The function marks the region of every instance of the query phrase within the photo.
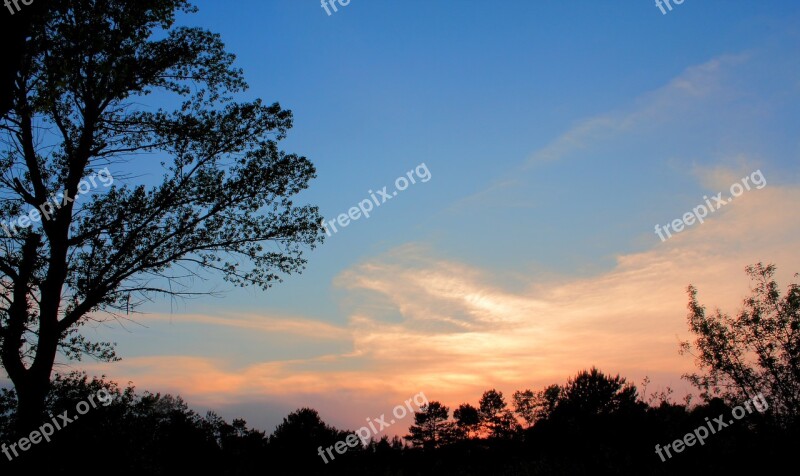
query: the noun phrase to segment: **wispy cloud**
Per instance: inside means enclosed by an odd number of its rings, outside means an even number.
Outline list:
[[[735,200],[726,212],[643,253],[620,255],[612,271],[588,278],[562,277],[543,282],[533,279],[512,291],[497,283],[490,272],[462,263],[434,258],[435,251],[419,245],[403,246],[361,263],[341,273],[336,284],[351,294],[348,325],[343,329],[308,319],[295,322],[249,316],[239,319],[194,315],[179,318],[213,326],[225,325],[274,334],[297,333],[314,338],[327,333],[352,340],[352,352],[285,361],[233,366],[227,361],[185,356],[158,356],[133,358],[103,369],[132,379],[145,388],[170,388],[205,402],[229,402],[256,395],[282,397],[292,394],[384,394],[401,396],[418,388],[433,398],[456,400],[474,398],[489,385],[512,389],[561,381],[579,369],[594,365],[633,377],[663,373],[677,376],[693,367],[691,359],[677,355],[678,341],[687,337],[685,324],[686,286],[691,283],[699,285],[702,300],[735,312],[748,288],[743,266],[762,260],[780,264],[784,283],[800,266],[796,253],[800,228],[800,211],[784,204],[800,202],[800,187],[771,186]]]
[[[304,355],[290,359],[246,361],[184,355],[151,355],[126,359],[119,364],[94,366],[97,371],[135,381],[142,388],[169,389],[209,405],[268,399],[303,404],[313,394],[347,413],[347,405],[390,405],[416,391],[452,404],[475,399],[489,386],[510,390],[561,382],[578,370],[594,365],[635,379],[653,375],[657,383],[681,386],[680,374],[693,368],[692,359],[678,355],[678,342],[686,337],[686,285],[698,285],[702,301],[735,312],[749,289],[744,266],[760,261],[778,263],[784,284],[800,269],[798,254],[800,186],[776,182],[764,166],[769,186],[742,196],[706,220],[661,244],[648,222],[641,235],[652,235],[640,251],[619,251],[613,266],[589,276],[517,274],[512,284],[502,270],[485,268],[463,259],[445,259],[442,250],[426,243],[410,243],[369,257],[339,273],[333,284],[341,294],[346,324],[336,326],[317,316],[235,315],[172,315],[173,321],[216,329],[231,329],[280,340],[291,336]],[[723,116],[728,112],[722,107],[740,94],[731,81],[739,67],[751,61],[752,54],[722,57],[688,69],[663,87],[614,112],[581,121],[523,163],[522,168],[593,154],[609,144],[636,143],[637,151],[659,151],[664,144],[685,140],[687,148],[708,135],[705,129],[695,131],[691,128],[710,119],[700,111],[712,110]],[[685,178],[712,190],[723,190],[766,161],[741,149],[735,153],[725,152],[701,162],[681,157]],[[460,203],[506,205],[510,200],[492,200],[515,188],[526,188],[526,177],[517,174],[512,178],[493,181],[486,190]],[[317,351],[320,342],[342,343],[338,350]],[[676,136],[664,136],[665,126]],[[471,220],[468,233],[479,224]],[[154,315],[148,322],[167,318]],[[707,150],[719,144],[706,142]]]
[[[175,322],[207,325],[217,327],[240,329],[267,334],[287,334],[311,339],[332,340],[350,339],[350,334],[348,329],[317,320],[310,319],[298,316],[283,316],[252,314],[207,315],[193,313],[195,314],[144,314],[135,320],[140,323],[145,325],[152,322]]]
[[[550,161],[559,160],[577,151],[583,150],[600,142],[612,142],[622,134],[629,134],[638,129],[650,129],[673,121],[677,118],[691,116],[693,111],[712,110],[708,105],[719,97],[727,95],[731,87],[725,80],[729,78],[735,68],[744,64],[751,58],[751,52],[737,55],[728,55],[713,59],[703,64],[687,68],[682,74],[672,80],[666,85],[654,91],[643,95],[631,104],[616,111],[581,121],[542,149],[535,152],[527,161],[528,167]]]

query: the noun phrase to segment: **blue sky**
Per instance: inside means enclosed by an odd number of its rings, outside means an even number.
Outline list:
[[[242,98],[260,97],[294,111],[295,123],[282,149],[309,157],[319,173],[300,200],[319,205],[325,218],[334,218],[376,191],[424,162],[432,180],[413,185],[363,219],[353,222],[308,255],[309,269],[268,291],[234,290],[215,280],[197,286],[229,289],[224,297],[152,304],[135,324],[101,326],[88,332],[118,341],[123,363],[89,367],[148,389],[180,392],[192,405],[218,408],[225,417],[241,416],[267,430],[288,411],[307,404],[320,408],[326,421],[348,427],[419,392],[455,405],[495,386],[507,391],[561,381],[591,364],[638,379],[648,374],[662,385],[682,386],[679,376],[692,362],[677,355],[678,337],[686,338],[684,289],[690,282],[708,290],[708,301],[734,310],[748,289],[743,267],[759,259],[777,263],[785,280],[800,268],[796,253],[800,100],[800,4],[788,0],[764,2],[687,0],[664,16],[652,1],[422,1],[354,0],[329,17],[315,0],[223,1],[198,1],[199,12],[180,21],[219,32],[251,85]],[[663,244],[653,232],[654,225],[667,223],[758,168],[770,185],[746,193],[729,207]]]

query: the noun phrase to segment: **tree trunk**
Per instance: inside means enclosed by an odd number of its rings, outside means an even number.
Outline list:
[[[53,286],[46,282],[41,287],[42,291],[37,316],[39,322],[35,357],[30,367],[26,368],[22,352],[25,333],[29,331],[28,322],[32,310],[28,297],[40,235],[32,234],[27,237],[22,249],[22,257],[17,274],[14,279],[13,299],[7,311],[8,317],[8,325],[4,330],[2,338],[2,364],[17,391],[17,408],[14,429],[17,434],[23,436],[43,423],[45,400],[50,387],[50,378],[57,351],[60,333],[57,320],[60,286],[63,281],[57,281],[57,285]]]
[[[50,418],[45,416],[45,400],[49,390],[50,385],[49,374],[42,376],[29,373],[20,381],[14,381],[18,399],[14,430],[18,437],[26,436],[33,430],[39,427]]]

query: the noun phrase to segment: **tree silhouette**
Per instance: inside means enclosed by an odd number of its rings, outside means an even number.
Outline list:
[[[719,311],[709,315],[697,299],[697,288],[688,286],[689,306],[688,322],[691,331],[696,337],[694,345],[689,342],[682,342],[682,352],[689,353],[696,351],[696,364],[702,372],[685,376],[709,398],[713,395],[720,395],[732,404],[740,402],[762,393],[770,404],[770,412],[785,424],[797,423],[800,410],[800,285],[792,283],[783,297],[774,278],[775,266],[759,264],[745,268],[754,284],[751,296],[744,300],[744,309],[734,317]]]
[[[458,433],[465,438],[472,438],[476,437],[480,428],[480,414],[478,409],[471,405],[466,403],[460,405],[453,413]]]
[[[479,402],[479,413],[482,426],[490,437],[506,438],[512,436],[513,433],[519,429],[519,425],[516,419],[508,408],[502,392],[492,389],[483,394]]]
[[[0,42],[3,46],[0,50],[0,117],[5,116],[11,109],[14,99],[14,83],[22,66],[26,41],[34,24],[40,22],[47,9],[49,9],[51,2],[34,2],[29,5],[19,5],[23,8],[11,15],[4,11],[0,15]]]
[[[334,439],[338,436],[338,431],[324,423],[316,410],[309,408],[301,408],[284,417],[283,421],[276,428],[271,437],[271,444],[283,449],[288,449],[300,442],[326,442]]]
[[[584,370],[578,373],[576,377],[570,379],[563,388],[559,399],[553,413],[562,416],[578,417],[578,418],[613,414],[623,410],[637,407],[637,391],[634,385],[626,383],[626,380],[618,375],[612,377],[603,373],[593,366],[589,371]]]
[[[85,355],[114,361],[113,344],[87,341],[78,331],[83,324],[112,314],[134,310],[139,303],[158,295],[189,296],[209,291],[191,289],[193,278],[216,272],[233,285],[267,287],[305,266],[303,252],[323,240],[317,207],[295,205],[290,198],[307,187],[316,170],[306,158],[281,151],[277,143],[292,125],[292,112],[258,101],[235,103],[230,96],[245,89],[247,84],[218,36],[198,28],[174,27],[175,13],[195,11],[185,0],[48,0],[50,7],[42,22],[33,23],[14,85],[11,109],[0,123],[8,138],[0,152],[0,212],[7,219],[26,215],[1,234],[0,359],[17,392],[19,428],[34,427],[41,417],[53,367],[58,351],[73,359]],[[118,168],[122,161],[150,159],[163,164],[163,178],[158,185],[136,184]],[[156,92],[164,105],[171,94],[177,104],[176,109],[147,109],[142,102]],[[99,173],[115,183],[107,189],[95,183]]]
[[[731,415],[732,407],[720,398],[713,398],[690,409],[680,404],[661,402],[652,407],[642,403],[631,411],[624,411],[625,405],[610,413],[567,414],[555,412],[522,432],[513,432],[510,438],[489,438],[449,445],[444,436],[431,438],[427,447],[406,448],[398,437],[383,436],[339,454],[336,442],[359,441],[355,434],[326,425],[315,409],[302,408],[287,415],[269,438],[239,418],[229,423],[212,412],[201,418],[178,396],[134,392],[133,387],[121,388],[114,383],[76,373],[65,376],[56,375],[46,402],[46,411],[56,416],[64,412],[75,417],[76,405],[102,390],[113,397],[52,434],[51,440],[22,451],[19,446],[12,450],[8,414],[15,410],[14,390],[0,388],[0,442],[14,459],[10,462],[0,451],[0,474],[46,473],[76,474],[75,455],[85,454],[89,445],[93,464],[113,468],[120,475],[191,473],[242,476],[263,472],[266,466],[301,475],[392,474],[444,475],[533,474],[552,475],[575,474],[742,474],[763,469],[771,473],[791,463],[798,440],[797,433],[774,425],[756,410],[740,423],[708,435],[705,445],[696,445],[678,455],[675,451],[665,464],[654,450],[654,445],[672,442],[696,428],[705,427],[720,415]],[[448,423],[444,405],[435,405],[429,410],[439,435],[445,435]],[[478,409],[463,404],[456,421],[469,421]],[[319,456],[319,448],[332,449],[326,465]],[[591,372],[582,372],[569,381],[578,381]],[[497,391],[487,401],[497,402]],[[598,372],[596,376],[617,380]]]
[[[529,388],[524,391],[517,391],[513,394],[514,410],[525,422],[528,428],[536,421],[535,412],[535,402],[534,404],[535,394]]]
[[[315,454],[320,446],[326,447],[333,444],[342,436],[338,430],[324,423],[316,410],[309,408],[301,408],[291,413],[278,425],[270,438],[270,444],[276,452],[284,456],[303,457],[307,458]]]
[[[449,408],[436,401],[431,401],[414,414],[414,424],[409,429],[409,434],[403,438],[409,441],[415,446],[430,449],[438,447],[444,442],[450,439],[453,428],[453,424],[449,421]]]
[[[535,393],[528,389],[524,391],[518,391],[513,394],[514,406],[515,411],[526,423],[529,428],[537,421],[548,418],[554,410],[557,404],[561,394],[561,388],[558,384],[553,384]]]
[[[535,409],[535,416],[537,420],[548,418],[552,415],[560,399],[563,390],[562,387],[556,384],[552,384],[537,392],[534,405]]]

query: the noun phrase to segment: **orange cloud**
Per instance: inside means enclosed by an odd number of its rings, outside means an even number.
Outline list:
[[[256,396],[291,400],[292,395],[357,395],[364,400],[380,395],[388,405],[417,391],[446,402],[476,401],[482,391],[494,386],[508,391],[563,381],[580,369],[593,365],[638,380],[646,374],[674,376],[657,383],[681,386],[679,375],[694,368],[692,360],[678,355],[678,341],[686,338],[686,285],[698,285],[702,301],[735,313],[749,288],[743,266],[760,261],[778,263],[784,285],[800,267],[796,252],[800,218],[796,207],[784,206],[800,202],[800,188],[770,185],[761,190],[748,192],[701,224],[693,226],[663,243],[653,236],[654,247],[646,252],[618,256],[616,267],[601,275],[577,279],[564,277],[542,282],[532,281],[512,292],[495,283],[490,273],[468,265],[434,258],[434,252],[420,245],[406,245],[342,271],[335,284],[348,292],[349,320],[344,328],[313,320],[250,315],[237,317],[193,315],[171,317],[207,326],[226,326],[276,335],[291,334],[312,340],[322,338],[349,340],[352,352],[238,366],[208,358],[163,355],[128,359],[102,370],[135,381],[142,388],[169,389],[206,404],[225,403]]]

